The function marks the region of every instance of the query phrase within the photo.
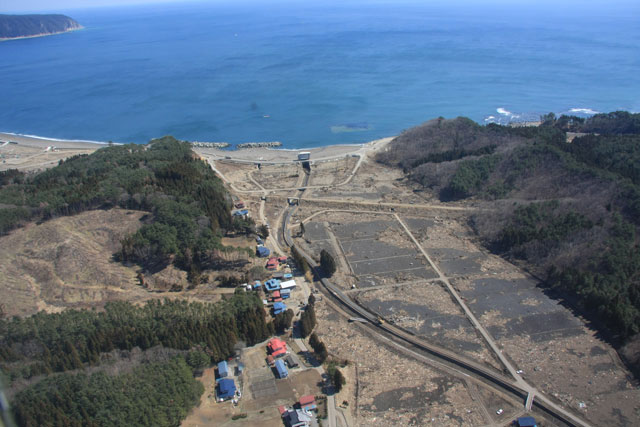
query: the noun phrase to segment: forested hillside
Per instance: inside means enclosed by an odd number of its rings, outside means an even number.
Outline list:
[[[232,219],[230,214],[231,200],[222,183],[209,166],[192,152],[189,144],[166,137],[143,146],[135,144],[105,147],[90,155],[73,157],[48,170],[34,176],[14,170],[0,172],[0,233],[5,233],[30,221],[43,221],[58,216],[71,215],[90,209],[106,209],[117,206],[147,211],[151,214],[143,227],[123,240],[122,249],[116,256],[123,261],[136,263],[146,268],[159,269],[171,263],[190,273],[193,282],[201,270],[215,266],[219,251],[228,250],[221,245],[221,233],[231,230],[252,231],[254,223],[250,220]]]
[[[185,418],[192,407],[199,403],[200,397],[204,391],[203,385],[193,377],[192,371],[183,358],[179,357],[167,362],[142,365],[129,373],[113,376],[100,372],[89,375],[84,373],[56,375],[42,381],[18,394],[12,403],[17,423],[21,426],[30,427],[51,426],[177,426]]]
[[[17,420],[23,426],[58,425],[144,425],[151,426],[178,425],[203,392],[201,384],[193,379],[193,374],[182,357],[134,367],[133,371],[123,374],[117,369],[109,375],[102,370],[90,375],[76,371],[87,372],[87,368],[99,369],[112,361],[114,350],[130,350],[136,347],[144,351],[160,347],[179,350],[194,369],[234,356],[236,345],[251,345],[264,340],[273,333],[273,324],[268,322],[261,301],[255,293],[237,292],[231,299],[214,304],[190,303],[183,301],[152,301],[141,307],[123,302],[108,303],[103,312],[70,310],[55,314],[39,313],[31,317],[0,320],[0,368],[9,381],[36,382],[17,394],[12,402]],[[72,370],[76,373],[57,374]]]
[[[49,15],[0,15],[0,39],[4,39],[53,34],[59,33],[81,28],[77,22],[68,16],[56,14]]]
[[[0,367],[12,378],[28,378],[39,374],[79,369],[100,363],[100,356],[113,350],[129,350],[136,346],[144,350],[158,345],[179,350],[202,348],[213,361],[219,361],[233,354],[235,344],[239,341],[252,345],[263,340],[273,332],[273,326],[266,322],[261,300],[253,293],[238,292],[232,299],[215,304],[189,303],[185,301],[151,301],[141,308],[125,302],[107,302],[104,312],[68,310],[55,314],[41,312],[31,317],[0,320]]]
[[[537,127],[481,126],[465,118],[451,120],[437,119],[405,132],[391,143],[388,150],[379,154],[377,160],[385,164],[403,168],[409,179],[444,201],[472,199],[487,202],[489,209],[480,211],[471,218],[471,223],[486,246],[498,253],[525,266],[546,280],[546,285],[558,292],[623,343],[640,332],[640,251],[638,235],[640,228],[640,114],[615,112],[596,115],[588,119],[562,116],[557,118],[552,114],[542,116],[542,125]],[[573,132],[575,137],[569,143],[566,132]]]

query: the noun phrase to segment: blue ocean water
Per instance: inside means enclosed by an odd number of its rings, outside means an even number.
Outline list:
[[[166,134],[189,140],[238,142],[255,141],[282,141],[287,148],[361,142],[391,135],[435,117],[467,116],[479,122],[533,118],[550,111],[558,113],[624,110],[640,111],[640,14],[637,6],[563,7],[551,4],[516,6],[506,3],[489,5],[428,3],[388,4],[365,2],[331,3],[192,3],[63,11],[87,28],[58,36],[0,42],[0,131],[60,138],[141,143]]]

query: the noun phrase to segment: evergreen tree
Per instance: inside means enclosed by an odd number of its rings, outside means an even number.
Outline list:
[[[336,264],[333,256],[329,252],[324,249],[322,249],[320,256],[320,263],[323,270],[328,277],[331,277],[336,271]]]

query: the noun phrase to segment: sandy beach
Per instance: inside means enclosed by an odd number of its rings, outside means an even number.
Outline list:
[[[37,171],[52,167],[58,164],[59,161],[80,154],[89,154],[108,144],[102,143],[88,141],[77,141],[50,139],[37,137],[4,133],[0,133],[0,171],[11,169],[18,169],[24,171]]]
[[[212,148],[194,147],[194,151],[204,156],[210,157],[216,160],[228,160],[236,162],[286,163],[297,160],[299,152],[310,152],[310,160],[315,161],[327,160],[350,155],[363,155],[372,151],[379,150],[394,138],[388,137],[360,144],[333,145],[309,148],[290,149],[270,148],[254,148],[234,150],[227,150]]]
[[[0,133],[0,170],[15,169],[34,171],[54,166],[61,160],[79,154],[88,154],[109,144],[104,142],[77,140],[64,140],[7,133]],[[286,163],[296,161],[299,153],[305,151],[310,152],[310,160],[315,161],[328,160],[350,155],[361,156],[380,149],[394,138],[388,137],[364,143],[293,149],[269,148],[254,148],[230,150],[213,148],[193,147],[194,151],[203,156],[212,158],[216,160],[227,160],[238,162]]]

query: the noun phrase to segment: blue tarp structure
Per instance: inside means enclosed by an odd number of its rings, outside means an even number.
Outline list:
[[[222,361],[218,363],[218,373],[220,378],[224,378],[224,377],[228,376],[228,365],[226,361]]]
[[[253,288],[254,290],[262,288],[261,287],[261,282],[258,280],[256,280],[253,285]]]
[[[236,391],[236,387],[233,379],[223,379],[218,382],[218,398],[225,400],[233,397]]]
[[[283,289],[280,291],[280,295],[282,299],[285,299],[290,298],[290,289]]]
[[[256,252],[259,257],[267,257],[270,255],[270,251],[267,247],[261,246],[257,246],[256,248]]]
[[[235,216],[244,216],[248,215],[249,211],[246,209],[242,209],[244,210],[240,210],[233,212],[234,217]]]
[[[265,287],[267,291],[271,291],[280,289],[280,281],[276,279],[270,279],[266,281],[265,282]]]
[[[288,279],[292,279],[293,277],[294,276],[290,273],[287,273],[283,275],[283,279],[287,280]]]
[[[286,378],[288,375],[288,371],[282,359],[278,359],[275,363],[275,367],[278,373],[278,377],[281,378]]]
[[[537,425],[535,419],[532,417],[528,416],[526,417],[521,417],[517,419],[517,423],[518,427],[536,427]]]
[[[286,310],[286,306],[284,303],[280,302],[277,302],[273,304],[274,314],[278,314],[283,312]]]

